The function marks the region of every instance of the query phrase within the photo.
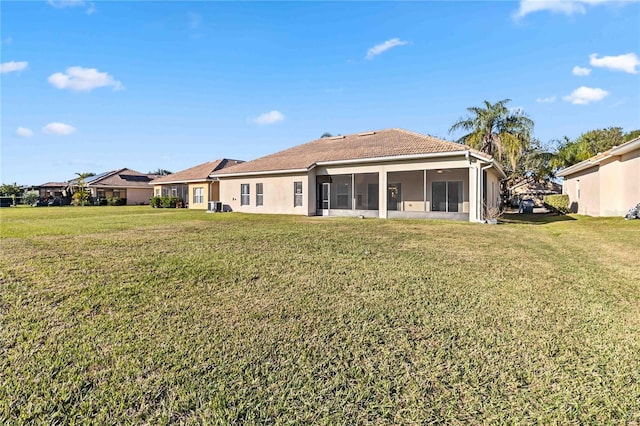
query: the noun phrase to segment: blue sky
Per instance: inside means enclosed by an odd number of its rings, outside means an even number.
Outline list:
[[[453,140],[459,135],[447,133],[450,125],[465,114],[465,108],[510,97],[512,107],[524,109],[536,123],[535,136],[544,142],[602,127],[619,126],[628,131],[640,127],[640,3],[636,2],[587,1],[507,2],[211,2],[1,1],[1,181],[34,184],[72,179],[76,172],[100,172],[125,167],[144,172],[161,168],[177,171],[217,158],[252,159],[318,138],[324,132],[345,134],[392,127],[398,127]]]

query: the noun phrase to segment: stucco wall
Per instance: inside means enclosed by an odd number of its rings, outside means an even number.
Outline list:
[[[569,200],[570,208],[572,212],[585,215],[598,216],[600,213],[600,190],[599,169],[598,165],[591,168],[574,174],[570,177],[566,177],[563,186],[563,193],[569,195]]]
[[[148,189],[146,188],[142,189],[136,188],[126,188],[127,201],[127,205],[138,205],[143,204],[148,205],[151,197],[153,196],[153,188],[149,187]]]
[[[200,182],[189,183],[188,186],[189,199],[188,200],[189,205],[189,209],[195,209],[206,210],[208,206],[209,196],[210,189],[209,182],[204,181]],[[203,202],[201,203],[196,203],[194,200],[194,188],[202,188]]]
[[[258,213],[294,214],[309,215],[311,211],[315,212],[315,190],[310,193],[309,188],[309,178],[307,174],[285,174],[272,176],[234,177],[223,177],[220,181],[220,200],[233,211],[239,212]],[[294,182],[302,182],[303,189],[302,206],[294,207]],[[250,184],[249,205],[241,206],[241,184]],[[256,183],[263,183],[263,206],[256,206]],[[313,202],[313,208],[308,204]],[[314,198],[310,199],[311,194]]]
[[[621,202],[615,215],[625,215],[629,209],[640,203],[640,148],[621,157],[621,173],[623,177],[621,185],[622,193],[620,197]]]

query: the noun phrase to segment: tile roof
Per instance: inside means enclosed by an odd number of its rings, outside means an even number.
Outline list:
[[[149,187],[148,183],[159,175],[152,174],[144,174],[128,168],[124,168],[118,170],[102,173],[93,177],[87,178],[85,181],[88,187],[123,188],[141,188],[148,189]]]
[[[401,129],[386,129],[373,132],[368,132],[335,137],[322,138],[222,170],[212,175],[219,176],[227,174],[307,169],[317,163],[346,160],[361,160],[375,158],[454,152],[472,151],[477,155],[490,159],[487,155],[464,145],[425,135]]]
[[[243,162],[242,160],[224,159],[218,159],[213,161],[212,161],[195,166],[169,175],[163,176],[153,180],[150,184],[154,185],[172,183],[182,183],[192,181],[204,181],[208,179],[210,174],[227,167],[234,166]]]

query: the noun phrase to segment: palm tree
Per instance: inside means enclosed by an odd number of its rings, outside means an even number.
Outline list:
[[[534,122],[521,110],[511,111],[505,106],[511,99],[505,99],[492,104],[485,100],[484,107],[474,107],[466,108],[470,115],[457,121],[449,128],[450,133],[460,130],[468,132],[456,141],[497,157],[501,162],[506,152],[506,164],[513,174],[516,172],[518,163],[522,154],[529,145]]]

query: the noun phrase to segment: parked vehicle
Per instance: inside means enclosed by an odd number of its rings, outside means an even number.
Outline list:
[[[535,204],[533,200],[531,199],[522,199],[519,204],[519,208],[518,212],[521,213],[533,213],[533,209]]]
[[[31,206],[36,207],[48,206],[48,201],[44,200],[38,200],[31,204]]]

